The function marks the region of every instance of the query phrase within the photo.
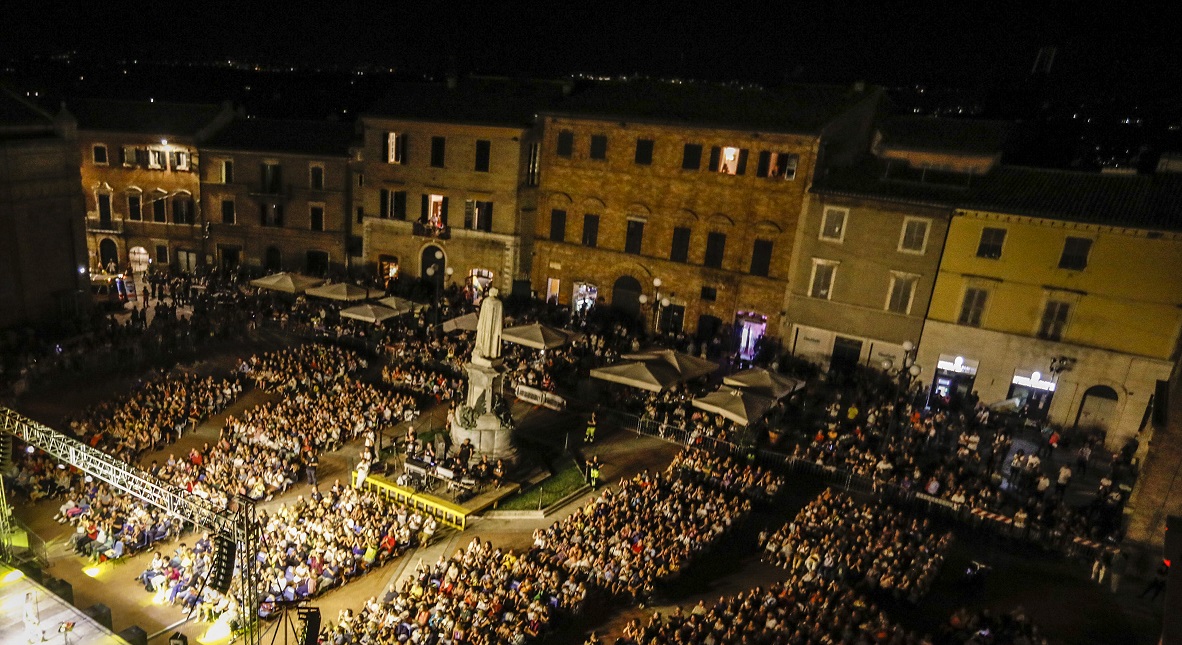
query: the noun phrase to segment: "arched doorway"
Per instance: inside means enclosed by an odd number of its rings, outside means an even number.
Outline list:
[[[1104,430],[1110,429],[1114,424],[1116,419],[1119,396],[1112,387],[1105,385],[1095,385],[1088,388],[1084,393],[1076,419],[1075,427],[1098,427]]]
[[[137,245],[129,250],[129,262],[133,273],[143,273],[148,270],[150,263],[150,256],[146,249]]]
[[[444,275],[446,264],[446,257],[441,248],[435,245],[428,245],[422,250],[421,257],[420,277],[425,280],[431,280],[433,285],[438,287],[442,287],[444,283]],[[433,275],[428,276],[429,270],[433,267],[435,268]]]
[[[99,251],[101,269],[106,271],[113,272],[117,269],[118,261],[118,247],[115,241],[108,238],[100,240]]]
[[[633,317],[638,317],[640,313],[640,305],[639,298],[641,294],[641,284],[636,278],[630,275],[623,275],[616,280],[613,286],[611,306]]]
[[[282,258],[280,250],[274,246],[270,246],[265,250],[264,257],[264,269],[268,272],[276,272],[281,271],[282,263]]]

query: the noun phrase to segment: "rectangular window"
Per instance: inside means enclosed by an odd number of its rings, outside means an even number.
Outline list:
[[[108,165],[108,153],[106,145],[94,145],[92,151],[92,156],[93,162],[97,165]]]
[[[836,270],[838,263],[833,261],[825,260],[814,258],[813,260],[812,273],[810,281],[809,292],[810,297],[822,299],[831,299]]]
[[[323,166],[314,165],[310,167],[310,188],[313,190],[324,190],[325,181],[324,180],[324,170]]]
[[[1059,263],[1059,268],[1071,270],[1082,270],[1087,267],[1090,250],[1093,242],[1090,238],[1067,237],[1064,246]]]
[[[555,242],[565,242],[567,211],[560,209],[553,209],[551,213],[549,239]]]
[[[477,140],[476,144],[475,161],[474,170],[478,172],[489,172],[490,166],[491,144],[490,140]]]
[[[448,197],[438,194],[424,194],[422,200],[423,213],[422,214],[422,221],[433,228],[441,229],[447,226],[448,222]]]
[[[775,178],[787,180],[794,180],[797,168],[799,156],[795,154],[778,152],[761,151],[759,156],[757,172],[757,176],[762,177]]]
[[[769,275],[771,258],[772,258],[773,242],[770,240],[756,239],[754,243],[750,269],[750,274],[765,277]]]
[[[641,253],[645,223],[641,221],[629,220],[627,224],[625,244],[625,252],[630,254],[639,255]]]
[[[584,214],[582,237],[582,245],[593,248],[597,247],[599,223],[599,215],[591,214]]]
[[[100,220],[104,222],[110,222],[112,218],[111,198],[110,194],[103,193],[97,195],[97,201]]]
[[[886,309],[892,312],[906,315],[910,313],[918,277],[917,275],[892,272],[891,280]]]
[[[156,245],[156,256],[155,260],[158,265],[167,265],[169,262],[169,251],[167,245]]]
[[[526,182],[526,186],[538,186],[540,177],[540,143],[534,143],[530,145],[527,165]]]
[[[283,227],[283,205],[279,203],[263,203],[261,206],[261,225],[265,227]]]
[[[599,135],[592,135],[590,141],[589,155],[591,159],[600,160],[606,160],[607,144],[607,136],[601,134]]]
[[[710,170],[721,174],[738,175],[744,175],[748,154],[748,150],[730,146],[722,147],[718,145],[711,148]]]
[[[128,194],[128,218],[133,221],[142,221],[142,196],[138,193]]]
[[[981,258],[992,259],[999,259],[1001,256],[1004,242],[1006,235],[1006,229],[987,227],[983,229],[976,255]]]
[[[907,253],[922,254],[925,252],[929,228],[929,223],[926,219],[906,217],[904,220],[897,251]]]
[[[838,242],[842,242],[844,238],[845,226],[846,221],[849,211],[845,208],[826,206],[824,209],[821,229],[818,237],[823,240]]]
[[[965,290],[964,298],[958,320],[958,324],[975,327],[980,327],[981,325],[983,314],[988,298],[988,291],[982,288],[975,288],[971,287]]]
[[[431,140],[430,167],[442,168],[445,166],[446,138],[441,136],[433,136]]]
[[[165,169],[165,154],[163,150],[152,149],[148,151],[148,167],[151,169]]]
[[[188,171],[190,168],[189,159],[190,161],[190,156],[188,152],[179,150],[172,153],[172,159],[173,169],[179,171]]]
[[[702,153],[703,148],[701,144],[696,144],[688,143],[684,144],[683,155],[682,169],[687,170],[692,170],[696,171],[700,169]]]
[[[383,217],[399,220],[405,220],[407,217],[407,191],[392,191],[391,196],[391,201],[389,211],[389,216],[383,213]]]
[[[231,160],[224,160],[222,163],[222,184],[230,184],[234,182],[234,162]]]
[[[691,231],[690,227],[676,227],[673,231],[670,260],[683,263],[688,261],[688,252],[690,243]]]
[[[235,201],[231,199],[223,199],[221,205],[222,223],[230,225],[236,224],[236,212]]]
[[[1070,309],[1070,304],[1066,302],[1050,300],[1046,304],[1037,335],[1043,339],[1055,341],[1061,340],[1064,329],[1066,325]]]
[[[405,163],[406,153],[407,138],[405,134],[396,132],[387,132],[384,144],[385,150],[384,156],[388,164],[400,164]]]
[[[282,170],[280,165],[275,163],[265,163],[261,165],[261,192],[265,194],[278,194],[282,192]]]
[[[489,201],[465,200],[465,220],[464,225],[466,229],[491,232],[492,228],[492,221],[493,203]]]
[[[318,232],[323,232],[325,229],[324,214],[324,206],[310,206],[310,230]]]
[[[636,165],[651,165],[653,160],[654,140],[648,139],[637,139],[636,143],[635,160]]]
[[[571,158],[573,154],[574,133],[569,130],[561,130],[558,134],[556,153],[559,157]]]
[[[359,205],[356,209],[356,221],[358,224],[362,224],[364,220],[365,214],[364,208]]]
[[[155,194],[152,202],[153,212],[153,221],[157,223],[164,223],[167,221],[166,216],[166,196],[163,194]]]
[[[120,155],[120,163],[125,166],[133,166],[141,163],[139,151],[135,146],[124,146],[119,149]]]
[[[713,268],[722,268],[723,261],[725,253],[726,239],[726,234],[719,232],[712,232],[708,234],[706,246],[704,265]]]
[[[195,221],[195,212],[193,198],[185,193],[177,196],[174,200],[174,223],[181,224],[192,225]]]
[[[700,300],[712,302],[716,300],[717,296],[717,290],[715,287],[707,286],[702,286],[700,294]]]

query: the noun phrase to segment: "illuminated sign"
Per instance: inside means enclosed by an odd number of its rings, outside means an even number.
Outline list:
[[[1012,384],[1028,387],[1034,389],[1054,392],[1056,388],[1056,384],[1052,381],[1042,380],[1042,376],[1040,372],[1036,371],[1028,373],[1019,369],[1015,374],[1012,380]]]
[[[937,366],[938,369],[968,375],[975,375],[979,364],[977,360],[966,359],[961,356],[954,356],[941,354]]]

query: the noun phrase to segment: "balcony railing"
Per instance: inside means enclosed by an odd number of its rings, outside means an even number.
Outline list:
[[[249,194],[254,197],[265,197],[289,199],[292,195],[293,190],[291,184],[279,185],[271,185],[260,183],[249,186]]]
[[[104,220],[97,217],[88,217],[86,220],[86,229],[88,232],[109,233],[119,234],[123,232],[123,220]]]
[[[437,227],[420,222],[415,222],[413,226],[413,235],[417,237],[429,237],[446,240],[451,238],[450,227],[446,226],[441,227]]]

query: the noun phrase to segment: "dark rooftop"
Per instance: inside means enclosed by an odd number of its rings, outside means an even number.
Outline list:
[[[528,128],[534,121],[537,113],[561,100],[563,84],[556,81],[523,80],[500,78],[474,77],[456,80],[454,88],[443,82],[407,82],[393,84],[385,98],[375,104],[363,114],[428,121],[477,124]]]
[[[210,125],[223,109],[222,105],[210,104],[130,101],[103,99],[76,99],[67,101],[67,110],[77,118],[79,130],[182,136],[196,136],[200,130]]]
[[[877,128],[882,135],[881,144],[893,148],[923,151],[986,155],[999,154],[1012,135],[1014,127],[1011,123],[1002,121],[929,117],[899,116],[886,119]]]
[[[26,138],[38,136],[46,136],[53,133],[53,118],[32,103],[10,92],[4,88],[0,88],[0,138]]]
[[[329,156],[349,156],[355,130],[354,125],[348,122],[256,119],[236,119],[209,138],[203,146],[208,149],[302,154]]]
[[[793,85],[775,89],[696,82],[672,82],[649,80],[594,81],[576,85],[572,94],[550,112],[569,115],[617,119],[636,119],[667,123],[798,133],[815,133],[841,112],[878,91],[874,87],[858,92],[853,86],[815,85]]]
[[[940,176],[934,181],[901,180],[888,171],[886,162],[875,159],[848,168],[832,168],[814,181],[811,192],[894,202],[998,212],[1067,221],[1134,228],[1182,231],[1182,174],[1130,175],[1107,174],[1008,166],[1000,166],[983,175]]]

